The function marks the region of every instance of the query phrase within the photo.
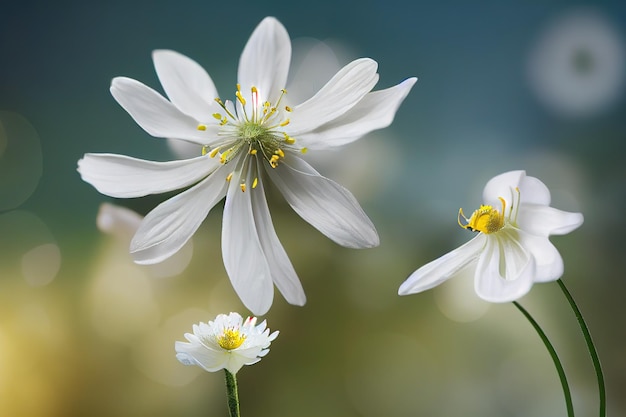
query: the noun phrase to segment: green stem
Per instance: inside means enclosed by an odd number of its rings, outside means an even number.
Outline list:
[[[230,373],[229,371],[225,369],[227,393],[227,397],[229,412],[230,417],[240,417],[239,401],[238,394],[237,382],[235,374]]]
[[[586,342],[589,353],[596,373],[599,392],[600,405],[599,414],[600,417],[606,417],[606,396],[604,378],[601,366],[597,352],[588,328],[578,307],[570,293],[561,279],[560,278],[557,282],[568,301],[577,319]]]
[[[518,302],[514,301],[512,302],[527,319],[534,328],[546,347],[552,358],[562,385],[567,411],[568,417],[574,417],[574,412],[571,395],[568,382],[561,362],[554,347],[543,330],[526,309],[524,309]]]

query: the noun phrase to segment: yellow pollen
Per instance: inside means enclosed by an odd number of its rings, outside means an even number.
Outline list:
[[[285,156],[285,154],[283,150],[279,148],[275,152],[275,154],[282,158],[286,157]]]
[[[306,154],[308,152],[308,148],[304,147],[300,150],[302,154]]]
[[[255,149],[251,149],[249,153],[252,155],[256,155],[257,154],[257,150]]]
[[[224,330],[223,334],[218,337],[218,343],[221,348],[228,350],[232,350],[237,348],[241,346],[245,340],[247,336],[241,334],[238,329],[228,328]]]
[[[216,148],[212,150],[209,154],[210,157],[213,158],[216,156],[219,151],[219,148]]]
[[[253,181],[252,187],[253,189],[257,187],[258,182],[258,178],[255,177]]]
[[[296,142],[295,139],[289,136],[285,133],[284,134],[284,139],[286,143],[291,145],[295,143]]]
[[[231,174],[230,172],[226,178],[226,181],[229,182],[230,182],[233,175],[232,171]]]
[[[215,113],[211,115],[213,116],[213,117],[218,120],[222,120],[222,115],[219,113]]]
[[[489,205],[481,205],[479,209],[475,210],[469,219],[464,214],[462,208],[459,210],[458,219],[458,223],[462,228],[477,232],[481,232],[486,234],[490,234],[498,231],[504,227],[504,222],[506,203],[502,197],[498,197],[502,205],[502,214],[496,209]],[[461,221],[461,217],[465,221],[465,225]]]
[[[251,92],[254,93],[258,93],[258,91],[256,87],[254,86],[252,87],[251,88]]]
[[[220,159],[220,163],[224,164],[225,163],[227,158],[231,151],[231,149],[229,149],[221,154]]]
[[[202,131],[206,131],[207,127],[207,126],[203,124],[199,124],[197,127],[197,130]]]
[[[240,91],[237,91],[236,94],[236,96],[242,105],[244,106],[246,105],[246,101],[244,97],[242,95]]]
[[[285,119],[284,121],[279,124],[282,128],[283,127],[289,124],[290,123],[290,119]]]

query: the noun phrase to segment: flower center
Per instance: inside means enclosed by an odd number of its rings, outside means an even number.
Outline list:
[[[222,164],[227,164],[242,152],[246,152],[239,178],[242,191],[246,190],[245,180],[250,165],[258,166],[259,158],[267,162],[272,168],[276,168],[281,160],[285,157],[285,150],[292,150],[297,149],[302,153],[306,153],[307,148],[298,148],[294,145],[296,141],[284,129],[290,122],[288,116],[293,110],[288,106],[281,106],[281,102],[287,93],[284,88],[275,103],[266,102],[260,102],[258,89],[253,86],[250,91],[249,102],[243,94],[238,83],[235,95],[237,99],[237,107],[230,101],[224,102],[219,98],[214,99],[223,110],[219,113],[213,113],[213,117],[218,120],[221,127],[218,134],[223,140],[211,148],[203,146],[202,155],[208,154],[212,158],[218,155]],[[207,125],[199,124],[198,130],[206,130]],[[256,187],[258,178],[254,177],[252,187]],[[232,174],[226,179],[230,181]]]
[[[459,209],[458,218],[458,224],[463,228],[471,231],[489,234],[497,232],[505,226],[506,200],[502,197],[498,197],[501,203],[501,213],[491,205],[482,205],[476,210],[472,214],[468,219],[464,214],[462,208]],[[513,194],[513,205],[509,213],[508,220],[515,224],[520,200],[520,190],[516,186],[517,201],[515,198],[515,194]]]
[[[221,336],[218,337],[218,344],[224,349],[228,350],[232,350],[237,348],[241,346],[247,336],[242,335],[238,329],[228,328],[224,330]]]

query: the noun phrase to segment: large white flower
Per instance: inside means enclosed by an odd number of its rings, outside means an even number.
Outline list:
[[[540,180],[526,175],[525,171],[511,171],[492,178],[487,184],[483,192],[484,204],[471,215],[469,219],[464,216],[463,211],[459,211],[458,222],[463,228],[479,233],[476,237],[455,250],[423,266],[413,273],[399,288],[399,295],[405,295],[420,292],[434,287],[450,278],[467,266],[475,269],[475,290],[480,297],[491,302],[506,302],[515,300],[526,294],[535,282],[546,282],[555,280],[562,276],[564,268],[560,254],[549,240],[549,236],[567,234],[581,225],[583,221],[582,214],[563,211],[550,207],[550,191]]]
[[[266,328],[266,320],[256,326],[256,317],[249,317],[245,320],[237,313],[232,312],[228,315],[221,314],[216,317],[215,321],[210,321],[206,323],[193,324],[193,334],[188,333],[184,335],[188,342],[175,342],[176,358],[185,365],[197,365],[209,372],[213,372],[225,369],[234,375],[245,365],[251,365],[258,362],[269,353],[269,347],[272,341],[276,339],[279,332],[275,331],[270,334],[270,330]]]
[[[297,275],[275,233],[264,192],[263,177],[268,176],[299,215],[338,244],[353,248],[377,247],[379,240],[376,230],[351,193],[336,183],[322,176],[300,157],[304,152],[335,147],[352,142],[370,131],[388,126],[416,79],[410,78],[392,88],[371,92],[378,79],[376,62],[368,58],[358,59],[345,66],[313,97],[298,105],[290,104],[285,87],[290,62],[291,44],[286,30],[275,18],[267,17],[254,31],[244,49],[240,59],[235,102],[220,100],[211,78],[196,62],[174,51],[158,50],[153,53],[156,72],[170,101],[140,82],[124,77],[114,78],[111,88],[112,95],[145,131],[156,137],[180,139],[202,145],[202,155],[186,160],[156,162],[109,154],[87,154],[79,162],[79,171],[83,179],[104,194],[120,198],[132,198],[190,187],[183,192],[159,205],[146,216],[132,241],[130,250],[136,262],[143,264],[157,263],[177,252],[198,228],[213,206],[226,196],[223,219],[222,246],[224,264],[234,288],[246,306],[256,314],[264,314],[272,304],[274,282],[289,304],[304,305],[305,296]]]

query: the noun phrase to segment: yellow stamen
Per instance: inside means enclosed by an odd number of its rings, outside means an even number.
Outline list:
[[[230,182],[231,179],[233,175],[232,171],[231,174],[230,172],[226,178],[226,181],[229,182]]]
[[[288,112],[292,112],[292,108],[289,106],[285,106],[285,110]]]
[[[217,154],[219,152],[219,148],[216,148],[212,150],[209,155],[212,158],[214,158]]]
[[[283,127],[289,124],[290,123],[290,119],[286,119],[282,122],[278,124],[282,127]]]
[[[253,181],[252,187],[253,189],[257,187],[258,182],[258,178],[255,177]]]
[[[222,120],[222,115],[219,113],[215,113],[211,115],[213,116],[213,117],[218,120]]]
[[[295,143],[296,141],[295,139],[289,136],[285,133],[284,134],[284,139],[286,143],[291,145]]]
[[[197,127],[197,130],[202,131],[206,131],[207,127],[207,126],[203,124],[199,124]]]
[[[255,149],[251,149],[249,153],[252,155],[256,155],[257,154],[257,150]]]
[[[246,105],[246,101],[244,97],[242,96],[241,92],[241,88],[240,84],[237,84],[237,89],[236,96],[242,105],[244,106]]]
[[[502,211],[501,213],[496,209],[489,205],[481,205],[479,209],[475,210],[469,219],[464,214],[462,208],[459,210],[458,219],[458,224],[463,228],[472,231],[481,232],[487,234],[493,233],[498,231],[504,227],[504,220],[506,204],[505,200],[501,197],[498,197],[502,205]],[[461,221],[461,217],[465,221],[465,225]]]
[[[218,337],[218,343],[221,348],[228,350],[232,350],[237,348],[241,346],[245,340],[246,336],[240,333],[239,329],[228,328],[224,330],[223,334]]]
[[[207,146],[202,146],[202,148],[201,152],[202,156],[205,156],[207,153]]]
[[[283,150],[279,148],[275,152],[275,154],[282,158],[286,157],[285,156],[285,154]]]
[[[246,188],[246,187],[245,183],[241,183],[240,186],[242,192],[245,192]]]
[[[299,151],[303,154],[306,154],[308,152],[308,148],[304,147]]]

